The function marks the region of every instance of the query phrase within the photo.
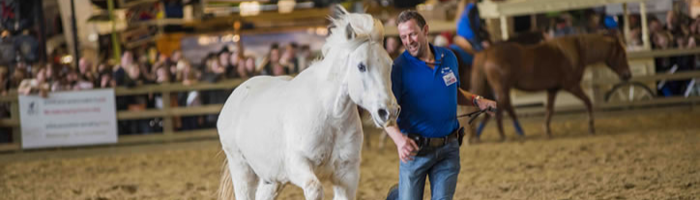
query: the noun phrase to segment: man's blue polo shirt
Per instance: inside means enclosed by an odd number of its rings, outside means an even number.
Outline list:
[[[442,137],[446,136],[459,127],[459,123],[456,118],[457,106],[457,93],[459,84],[458,63],[454,54],[446,48],[430,46],[435,58],[436,66],[432,69],[423,61],[411,55],[406,51],[397,57],[392,68],[392,90],[401,108],[401,112],[397,120],[401,132],[406,133],[418,134],[427,137]]]

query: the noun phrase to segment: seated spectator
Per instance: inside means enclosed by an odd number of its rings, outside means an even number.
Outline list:
[[[229,69],[233,68],[232,64],[230,61],[231,54],[228,49],[229,48],[224,47],[217,55],[215,59],[219,60],[218,61],[218,68],[223,68],[220,70],[222,73],[218,75],[222,76],[219,78],[227,78],[226,70]]]
[[[99,76],[99,88],[110,88],[115,87],[116,84],[112,78],[112,74],[111,71],[107,70],[105,70],[101,72]]]
[[[651,35],[653,36],[652,37],[653,47],[655,49],[667,49],[672,47],[673,43],[673,37],[670,32],[664,31],[659,31]]]
[[[555,22],[556,22],[554,30],[554,37],[559,37],[563,36],[576,34],[576,30],[573,26],[573,20],[571,15],[567,13],[563,13],[560,17],[557,18]]]
[[[240,78],[246,79],[255,76],[260,75],[257,71],[257,67],[255,57],[253,56],[248,56],[241,58],[239,61],[237,71],[238,69],[238,74],[240,74]]]
[[[286,70],[286,74],[299,73],[299,64],[297,56],[297,51],[298,45],[293,42],[291,43],[285,47],[285,50],[280,57],[280,64],[284,66]]]
[[[226,71],[226,66],[221,63],[221,61],[220,56],[212,55],[205,60],[205,71],[203,75],[203,79],[208,82],[212,82],[211,83],[219,81],[225,79]],[[228,59],[224,59],[227,60],[228,63]]]
[[[181,82],[185,85],[192,85],[198,83],[198,81],[201,76],[201,72],[194,68],[185,60],[182,60],[177,63],[178,74],[177,75],[177,81]]]
[[[24,80],[28,77],[25,70],[14,70],[10,79],[10,87],[13,88],[18,88],[23,80]],[[47,82],[49,81],[44,81]]]
[[[262,62],[265,63],[264,67],[261,73],[263,75],[277,76],[284,75],[288,74],[289,70],[289,68],[283,67],[285,66],[280,63],[280,55],[279,48],[278,44],[275,43],[271,45],[269,54],[265,61]]]
[[[595,13],[591,13],[588,17],[586,26],[584,28],[584,32],[587,33],[592,34],[604,32],[605,29],[603,27],[600,22],[601,22],[601,17],[599,14]]]
[[[168,68],[164,66],[157,68],[155,72],[156,76],[156,83],[161,84],[169,83],[171,82]]]
[[[79,75],[79,79],[83,81],[93,82],[94,83],[95,82],[97,78],[97,74],[95,72],[93,68],[93,64],[85,58],[81,58],[79,61],[78,69]]]
[[[232,52],[229,57],[229,66],[227,66],[226,70],[228,79],[229,78],[238,78],[242,77],[239,73],[239,68],[243,66],[239,66],[239,60],[244,59],[242,55],[243,55],[240,48],[239,50]]]
[[[63,73],[60,77],[58,81],[54,81],[51,87],[51,91],[67,91],[74,90],[76,85],[78,81],[78,73],[74,70],[70,70],[67,72]]]
[[[403,51],[401,42],[398,37],[387,37],[385,40],[385,48],[389,54],[392,59],[392,60],[397,58]]]
[[[22,95],[38,94],[42,97],[48,97],[48,93],[50,89],[50,83],[46,82],[46,69],[39,69],[36,75],[36,78],[32,79],[26,79],[22,81],[19,85],[18,89],[18,93]],[[17,70],[14,72],[20,72],[23,70]]]

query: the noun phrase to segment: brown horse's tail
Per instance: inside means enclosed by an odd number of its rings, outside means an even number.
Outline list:
[[[218,191],[218,200],[229,200],[233,199],[234,195],[233,185],[232,180],[231,174],[228,165],[228,161],[226,158],[222,166],[222,174]]]

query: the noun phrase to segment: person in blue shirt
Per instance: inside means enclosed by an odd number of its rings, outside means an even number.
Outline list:
[[[456,16],[459,17],[455,20],[457,21],[456,28],[457,37],[455,39],[455,45],[460,47],[463,50],[470,54],[482,51],[484,49],[490,47],[489,35],[484,26],[481,22],[477,5],[476,6],[477,0],[462,0],[459,5],[459,9]]]
[[[496,108],[496,103],[459,89],[458,63],[454,54],[448,49],[431,45],[427,42],[429,28],[422,16],[415,11],[408,10],[401,13],[398,18],[398,30],[400,38],[406,50],[395,59],[392,71],[392,90],[399,104],[402,108],[397,120],[397,125],[388,126],[385,130],[397,146],[400,162],[398,188],[393,188],[389,195],[388,199],[399,199],[404,200],[423,199],[423,189],[425,185],[426,176],[430,178],[432,199],[452,199],[454,194],[460,167],[459,152],[460,140],[463,133],[457,118],[457,104],[477,106],[481,109]]]

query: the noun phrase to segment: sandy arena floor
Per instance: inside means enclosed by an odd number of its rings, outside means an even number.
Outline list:
[[[462,167],[455,199],[551,199],[555,200],[574,199],[700,199],[700,112],[686,111],[633,111],[618,113],[598,114],[596,121],[597,135],[588,135],[584,114],[572,114],[568,116],[555,116],[552,125],[555,137],[550,139],[544,136],[542,129],[542,117],[532,117],[521,120],[528,136],[525,141],[516,140],[512,127],[506,126],[508,141],[500,143],[493,123],[487,128],[482,144],[463,146],[461,151]],[[0,199],[18,200],[33,199],[109,200],[116,199],[215,199],[220,173],[222,156],[217,155],[220,148],[217,141],[199,141],[183,143],[74,149],[55,151],[36,151],[19,154],[0,154]],[[363,153],[362,175],[357,199],[383,199],[389,187],[398,181],[398,158],[393,143],[387,140],[385,149],[365,149]],[[303,199],[302,190],[292,185],[287,185],[278,199]],[[332,187],[326,185],[326,199],[332,199]],[[372,134],[373,145],[377,144],[379,134]]]

